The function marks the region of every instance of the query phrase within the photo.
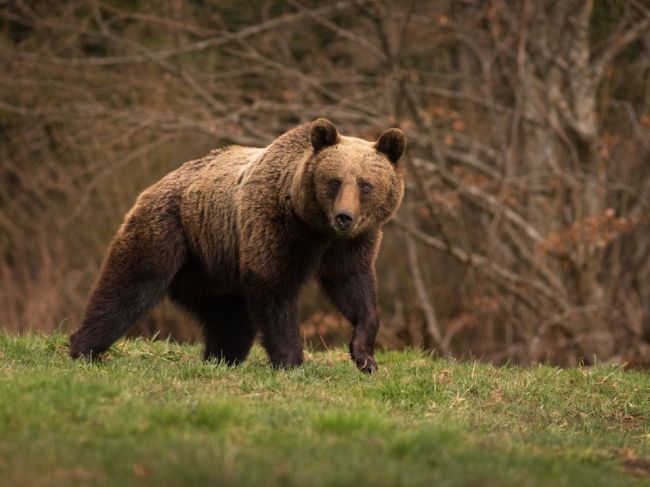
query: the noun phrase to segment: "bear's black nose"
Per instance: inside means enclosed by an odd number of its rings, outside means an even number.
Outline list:
[[[343,230],[347,230],[351,227],[354,220],[353,214],[351,212],[343,210],[336,213],[335,218],[335,222],[339,229]]]

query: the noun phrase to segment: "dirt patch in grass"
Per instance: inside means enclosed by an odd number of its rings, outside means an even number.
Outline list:
[[[633,475],[638,476],[650,476],[650,459],[646,458],[640,458],[636,459],[631,459],[625,460],[623,464],[626,472]]]

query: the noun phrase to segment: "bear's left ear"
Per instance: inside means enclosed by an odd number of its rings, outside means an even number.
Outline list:
[[[334,125],[328,120],[324,118],[319,118],[312,123],[311,130],[311,143],[316,153],[323,148],[336,144],[338,141],[338,133]]]
[[[403,154],[406,146],[406,137],[402,130],[394,127],[383,132],[380,136],[375,145],[375,148],[380,152],[386,155],[393,164],[397,163]]]

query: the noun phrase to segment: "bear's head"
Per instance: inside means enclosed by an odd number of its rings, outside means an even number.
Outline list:
[[[390,218],[400,205],[404,191],[404,178],[401,160],[407,142],[401,129],[392,128],[385,131],[373,142],[353,137],[341,136],[331,122],[321,118],[312,123],[310,129],[311,150],[298,186],[298,201],[303,218],[316,227],[336,236],[350,238],[381,226]]]

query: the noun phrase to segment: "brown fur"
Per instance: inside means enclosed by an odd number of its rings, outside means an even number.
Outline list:
[[[215,358],[233,364],[244,361],[258,331],[274,366],[291,367],[302,363],[303,357],[297,322],[297,301],[300,288],[309,276],[316,274],[324,290],[355,328],[349,350],[359,369],[372,373],[378,368],[373,355],[377,330],[375,261],[381,238],[381,226],[394,214],[403,196],[403,176],[399,161],[405,146],[404,135],[397,129],[388,129],[376,143],[340,135],[329,121],[322,119],[294,128],[263,149],[232,146],[212,153],[203,159],[188,162],[142,193],[111,244],[104,266],[91,296],[81,328],[71,338],[71,356],[97,357],[168,293],[173,300],[194,314],[202,325],[206,341],[205,358]]]

